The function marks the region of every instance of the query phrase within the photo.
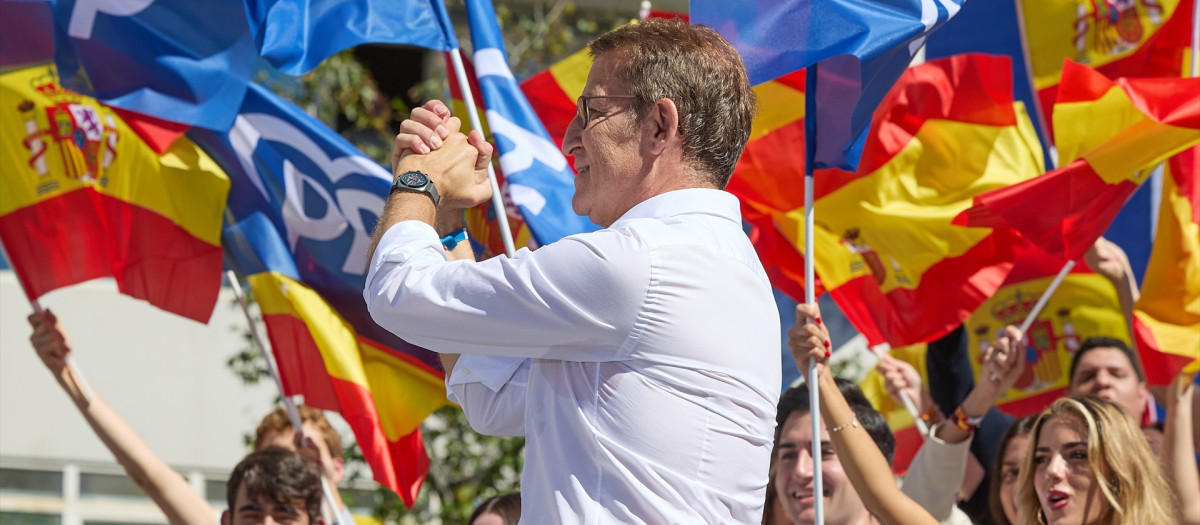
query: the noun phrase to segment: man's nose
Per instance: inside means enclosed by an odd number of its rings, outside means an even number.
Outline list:
[[[582,122],[579,116],[575,115],[572,119],[565,133],[561,149],[563,154],[569,156],[573,155],[572,151],[577,147],[581,145],[581,140]]]
[[[809,479],[813,477],[813,463],[811,455],[805,452],[799,452],[797,459],[794,474],[800,479]]]

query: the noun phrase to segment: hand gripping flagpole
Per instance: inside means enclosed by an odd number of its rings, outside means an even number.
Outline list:
[[[90,403],[93,398],[93,390],[71,355],[64,355],[63,358],[64,365],[75,384],[86,402]],[[29,301],[34,313],[41,313],[44,311],[39,301],[35,298],[30,298]],[[2,239],[0,239],[0,256],[11,263],[12,259],[8,255],[3,243]],[[18,282],[26,293],[26,297],[31,297],[26,289],[23,281],[18,277]],[[13,267],[15,274],[17,268]]]
[[[246,318],[252,338],[270,373],[276,385],[293,429],[298,432],[302,432],[302,421],[296,404],[293,398],[285,393],[280,376],[273,358],[266,349],[250,311],[238,276],[233,270],[227,270],[225,276]],[[323,495],[329,510],[335,516],[340,515],[341,510],[337,505],[330,486],[324,475],[320,476]],[[329,519],[325,515],[326,523],[333,523]]]
[[[501,191],[497,181],[494,166],[489,162],[487,169],[489,181],[492,191],[492,203],[504,244],[506,253],[510,258],[515,254],[515,247]],[[483,130],[474,98],[463,64],[459,47],[456,45],[449,53],[466,107],[471,126],[482,134]]]

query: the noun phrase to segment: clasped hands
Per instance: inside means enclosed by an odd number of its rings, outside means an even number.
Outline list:
[[[460,132],[462,121],[457,117],[453,117],[445,104],[436,99],[412,111],[409,118],[403,121],[394,142],[391,160],[394,177],[409,171],[420,171],[432,180],[441,198],[439,209],[467,209],[491,199],[491,188],[487,171],[493,152],[493,146],[486,141],[479,130],[472,130],[468,136]]]

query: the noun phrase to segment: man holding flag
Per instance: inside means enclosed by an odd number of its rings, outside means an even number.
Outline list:
[[[589,45],[596,59],[563,146],[577,172],[572,209],[605,229],[571,236],[538,249],[478,262],[446,259],[455,238],[443,229],[463,208],[484,201],[490,193],[484,174],[493,150],[476,131],[467,138],[441,102],[431,102],[404,123],[394,150],[396,180],[376,230],[364,297],[375,322],[409,341],[442,354],[451,392],[470,415],[487,413],[488,421],[472,420],[472,424],[526,436],[526,461],[521,483],[524,514],[549,522],[694,523],[759,522],[767,479],[775,403],[780,388],[779,325],[768,279],[743,229],[736,198],[722,191],[749,135],[755,102],[740,55],[712,30],[675,21],[650,20],[610,32]]]

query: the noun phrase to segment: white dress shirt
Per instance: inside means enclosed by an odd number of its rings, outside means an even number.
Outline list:
[[[668,192],[639,203],[606,230],[571,236],[541,248],[478,262],[448,261],[432,227],[412,220],[395,225],[384,234],[371,262],[364,297],[375,322],[408,341],[437,352],[464,354],[447,382],[476,430],[527,437],[522,478],[522,523],[757,523],[761,519],[781,374],[779,318],[766,274],[742,228],[736,197],[719,190],[693,189]]]

